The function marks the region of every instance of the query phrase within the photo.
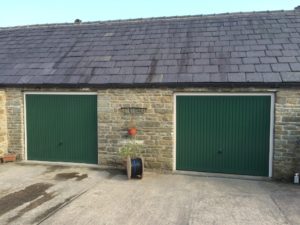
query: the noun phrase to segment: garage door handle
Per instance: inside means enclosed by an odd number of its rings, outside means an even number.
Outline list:
[[[222,150],[217,150],[219,151],[216,153],[221,154],[224,152]]]
[[[57,144],[60,146],[64,143],[61,141]]]

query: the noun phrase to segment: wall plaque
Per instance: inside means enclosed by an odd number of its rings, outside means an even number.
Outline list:
[[[134,107],[122,107],[120,110],[125,114],[133,114],[131,115],[135,114],[133,115],[140,114],[144,114],[147,109],[148,108]]]

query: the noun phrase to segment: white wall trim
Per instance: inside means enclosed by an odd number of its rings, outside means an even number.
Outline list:
[[[177,109],[176,104],[177,104],[176,97],[179,96],[175,93],[173,96],[173,171],[176,171],[176,140],[177,136],[176,131],[176,111],[177,113],[176,107]]]
[[[54,92],[33,91],[25,91],[23,94],[23,102],[24,102],[23,106],[24,114],[23,112],[24,118],[23,117],[24,123],[24,160],[27,161],[28,161],[27,147],[27,125],[26,106],[26,95],[97,95],[97,92],[83,92],[85,91],[79,92],[58,92],[52,91]],[[97,144],[97,152],[98,150],[98,142]],[[100,162],[96,163],[98,164]],[[98,105],[98,100],[97,103]],[[98,161],[98,157],[97,160]]]
[[[274,149],[273,141],[274,135],[275,103],[275,93],[273,92],[269,93],[263,92],[262,93],[258,92],[244,93],[245,92],[237,93],[230,93],[224,92],[220,93],[208,92],[203,93],[195,92],[177,92],[179,93],[174,93],[173,98],[174,103],[173,106],[174,113],[173,114],[173,124],[174,128],[173,141],[173,171],[176,171],[176,118],[176,102],[177,96],[270,96],[271,98],[270,119],[270,128],[269,149],[269,175],[267,175],[271,178],[273,174],[273,147]]]
[[[269,150],[269,177],[271,178],[273,175],[273,162],[274,144],[274,138],[275,120],[275,94],[271,94],[271,101],[270,118],[270,137]]]
[[[34,92],[32,91],[28,92],[24,92],[24,95],[97,95],[97,92],[83,92],[85,91],[79,92],[58,92],[52,91],[54,92],[44,92],[40,91],[42,92],[36,91]]]
[[[26,108],[26,93],[24,93],[23,98],[23,113],[24,129],[24,160],[26,161],[28,160],[27,153],[27,123]]]
[[[246,93],[242,92],[240,93],[238,92],[234,93],[224,92],[220,93],[208,92],[203,93],[187,92],[182,92],[184,93],[179,92],[178,93],[174,93],[175,96],[271,96],[275,93],[268,93],[262,92],[264,93],[256,92]]]

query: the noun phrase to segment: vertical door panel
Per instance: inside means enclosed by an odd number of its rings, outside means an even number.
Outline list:
[[[178,170],[187,170],[249,175],[268,176],[270,121],[270,112],[271,96],[177,96],[176,123],[176,131],[177,135],[176,144],[176,166]]]
[[[26,95],[27,139],[27,152],[29,160],[58,161],[88,163],[97,163],[97,96],[91,95]]]

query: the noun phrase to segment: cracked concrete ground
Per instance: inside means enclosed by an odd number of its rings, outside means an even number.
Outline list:
[[[86,167],[15,164],[0,164],[0,175],[1,179],[0,192],[0,224],[75,224],[105,224],[109,225],[130,224],[176,224],[180,225],[191,224],[256,224],[300,224],[300,185],[278,183],[274,182],[211,177],[147,173],[142,180],[128,180],[122,172],[117,170],[106,170]]]

